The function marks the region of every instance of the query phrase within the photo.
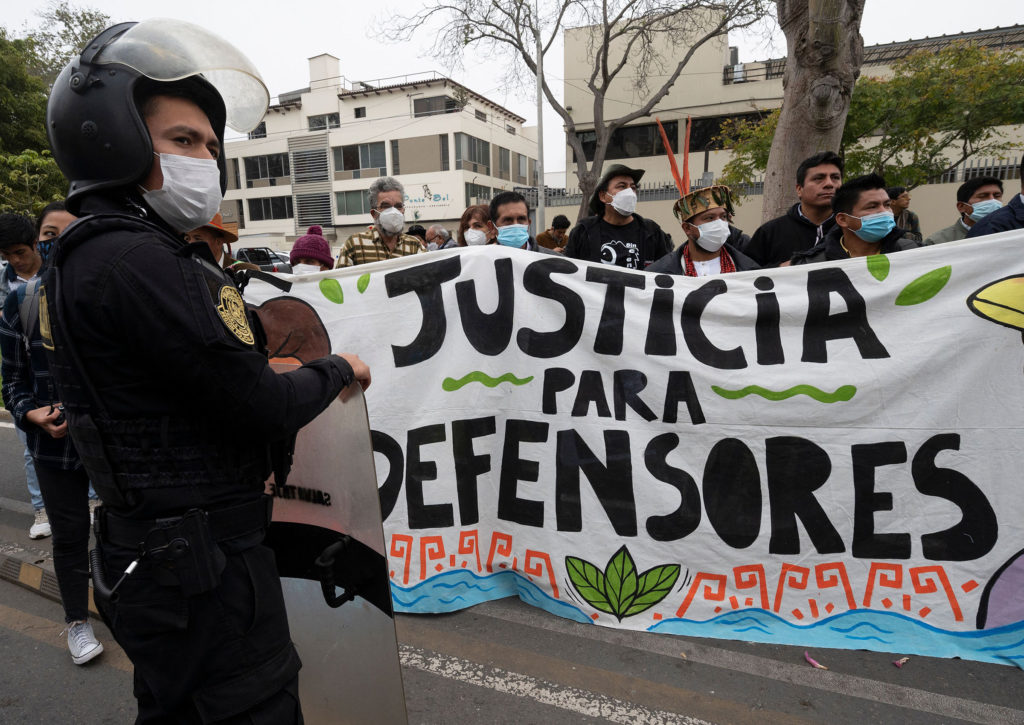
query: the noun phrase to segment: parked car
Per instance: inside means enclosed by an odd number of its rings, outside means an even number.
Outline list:
[[[262,271],[273,272],[290,273],[292,270],[291,265],[286,261],[282,261],[273,250],[265,247],[250,247],[234,250],[234,256],[238,261],[247,262],[259,266]]]

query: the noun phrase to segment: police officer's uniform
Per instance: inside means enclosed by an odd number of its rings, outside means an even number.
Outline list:
[[[89,164],[89,153],[103,154],[73,134],[86,123],[74,115],[74,74],[89,75],[85,53],[59,77],[50,103],[51,139],[59,162],[73,181],[68,206],[82,217],[62,235],[43,285],[45,301],[40,327],[52,342],[52,367],[76,446],[104,504],[96,526],[99,546],[97,601],[116,638],[134,663],[140,722],[301,722],[296,681],[300,663],[289,637],[280,584],[272,552],[261,544],[271,514],[263,491],[274,448],[321,412],[355,376],[346,360],[333,355],[281,376],[268,367],[258,322],[248,316],[231,278],[216,266],[205,243],[188,245],[146,206],[132,184],[94,183],[74,165]],[[132,100],[131,70],[114,66],[128,88],[120,92],[104,66],[97,82],[109,84],[102,102],[111,103],[111,88]],[[220,136],[224,121],[215,101],[200,104]],[[103,126],[122,122],[93,108],[99,132],[126,133]],[[91,48],[116,41],[120,33],[107,30]],[[198,97],[211,90],[206,82],[194,80]]]

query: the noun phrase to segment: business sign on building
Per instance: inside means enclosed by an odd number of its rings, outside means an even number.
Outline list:
[[[304,335],[361,355],[373,369],[373,384],[367,393],[396,610],[439,613],[513,594],[563,618],[620,628],[779,643],[881,650],[1019,663],[1024,657],[1024,498],[1020,495],[1024,432],[1024,232],[844,262],[697,279],[637,272],[494,246],[428,254],[296,279],[287,294],[255,281],[246,294],[257,305],[295,304],[315,312]]]

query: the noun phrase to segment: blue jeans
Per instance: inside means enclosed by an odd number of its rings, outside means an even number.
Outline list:
[[[19,439],[25,447],[24,452],[26,479],[27,486],[33,507],[38,511],[44,507],[43,500],[40,492],[38,480],[32,456],[27,446],[27,434],[19,427],[15,424],[15,430]]]

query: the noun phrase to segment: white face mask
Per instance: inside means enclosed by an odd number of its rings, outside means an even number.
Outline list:
[[[156,214],[177,232],[185,233],[202,226],[209,222],[219,210],[222,199],[220,184],[220,172],[216,161],[211,159],[199,159],[173,154],[159,153],[158,157],[163,178],[162,188],[155,190],[143,190],[143,198]]]
[[[625,188],[612,196],[611,207],[624,216],[631,216],[635,210],[637,202],[637,194],[630,188]]]
[[[487,241],[486,233],[482,230],[476,229],[466,229],[464,233],[464,238],[467,245],[484,245]]]
[[[405,225],[404,214],[396,208],[392,207],[379,213],[377,223],[380,229],[385,233],[391,235],[400,234],[403,230]]]
[[[320,272],[321,268],[317,265],[303,264],[297,264],[292,266],[292,274],[308,274]]]
[[[696,242],[701,248],[708,252],[714,253],[719,251],[729,237],[730,231],[728,223],[724,220],[716,220],[696,226],[700,233]]]

